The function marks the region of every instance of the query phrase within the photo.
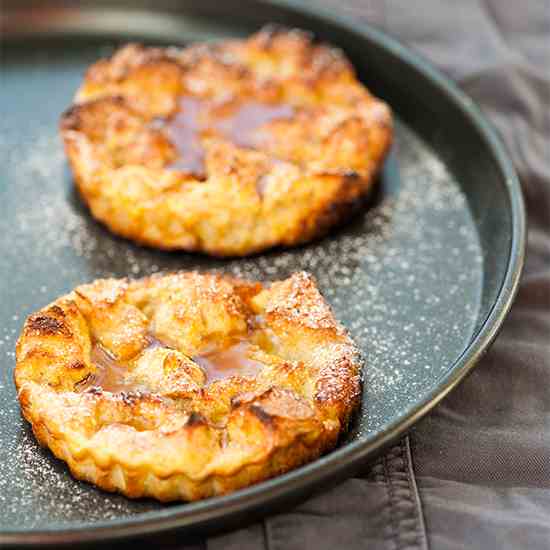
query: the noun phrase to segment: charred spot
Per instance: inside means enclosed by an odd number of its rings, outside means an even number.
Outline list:
[[[87,366],[81,361],[77,360],[67,365],[67,368],[73,370],[79,370],[84,368]]]
[[[198,181],[199,182],[203,183],[207,181],[208,179],[208,177],[206,173],[196,171],[198,172],[191,172],[192,177]]]
[[[264,425],[268,426],[272,426],[274,421],[273,416],[269,414],[259,405],[254,404],[250,406],[250,412],[256,416]]]
[[[60,130],[69,130],[82,131],[84,126],[86,126],[85,118],[87,113],[91,109],[98,105],[113,105],[117,107],[121,107],[126,106],[126,102],[123,96],[119,95],[114,95],[116,96],[101,97],[74,104],[65,111],[62,114],[60,118]]]
[[[63,318],[65,317],[65,313],[63,309],[59,306],[55,304],[50,307],[49,307],[48,311],[57,316]]]
[[[89,394],[92,395],[102,395],[103,393],[103,389],[99,386],[95,385],[86,389],[83,393]]]
[[[27,325],[27,329],[41,335],[57,335],[70,336],[71,332],[70,330],[63,320],[59,320],[54,317],[46,315],[38,315],[30,318]],[[51,309],[56,308],[64,315],[61,309],[54,305]],[[52,313],[56,313],[53,310]]]
[[[206,418],[201,414],[195,411],[192,411],[190,415],[186,424],[186,426],[192,427],[206,425]]]
[[[93,383],[95,381],[95,377],[93,373],[88,373],[88,374],[74,384],[74,387],[77,391],[87,387],[88,385]],[[98,387],[97,385],[96,388]]]
[[[78,130],[80,127],[81,118],[80,116],[81,106],[77,104],[74,104],[62,113],[60,120],[60,130]]]
[[[246,392],[237,395],[232,398],[230,404],[232,409],[235,409],[241,406],[254,400],[258,396],[258,392]]]

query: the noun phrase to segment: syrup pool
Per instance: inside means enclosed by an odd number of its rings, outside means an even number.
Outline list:
[[[207,377],[207,383],[233,376],[254,376],[265,366],[260,362],[255,360],[250,357],[251,345],[248,341],[241,341],[228,347],[205,352],[193,357],[193,361],[199,365],[204,370]]]
[[[206,383],[234,376],[254,376],[263,368],[264,364],[251,358],[252,344],[244,339],[225,347],[208,349],[192,357],[192,360],[202,368],[206,375]],[[131,369],[131,362],[119,361],[99,343],[94,343],[92,347],[91,360],[97,370],[77,385],[77,391],[85,391],[91,388],[100,388],[105,391],[113,393],[147,391],[147,387],[143,384],[129,376]],[[150,336],[148,345],[140,354],[147,350],[166,346],[154,337]]]
[[[296,112],[292,105],[284,103],[265,103],[249,100],[233,104],[225,104],[217,103],[212,100],[190,96],[183,96],[180,101],[179,109],[175,115],[168,119],[160,121],[157,127],[164,130],[179,154],[178,159],[166,168],[193,174],[200,178],[206,178],[205,153],[201,143],[201,138],[209,134],[225,137],[238,146],[255,149],[261,147],[262,141],[261,127],[275,120],[291,119]]]

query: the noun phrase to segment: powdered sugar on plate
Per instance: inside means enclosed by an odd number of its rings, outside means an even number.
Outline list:
[[[379,190],[371,208],[322,240],[293,250],[278,250],[246,259],[218,260],[182,253],[165,253],[142,248],[114,236],[91,218],[74,190],[57,133],[57,118],[68,103],[86,64],[97,56],[96,47],[71,55],[65,51],[44,61],[40,52],[30,55],[25,69],[14,68],[1,93],[19,97],[19,112],[2,116],[0,133],[4,184],[0,191],[0,246],[5,283],[0,288],[3,318],[0,330],[0,464],[0,529],[54,526],[113,519],[160,508],[159,503],[134,501],[104,493],[72,478],[63,464],[37,445],[26,423],[21,419],[12,380],[15,342],[25,316],[81,283],[100,277],[142,276],[161,271],[184,269],[219,270],[254,279],[280,279],[299,269],[312,272],[341,322],[347,327],[365,356],[365,385],[362,408],[349,437],[371,437],[425,394],[449,368],[472,336],[478,313],[482,275],[482,258],[475,226],[458,183],[428,146],[402,124],[397,123],[395,147],[382,176]]]

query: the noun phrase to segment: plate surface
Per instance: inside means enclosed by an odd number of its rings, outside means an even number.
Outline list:
[[[211,2],[156,2],[156,11],[148,13],[139,1],[126,8],[124,2],[90,3],[43,2],[34,8],[32,34],[28,24],[30,2],[8,2],[5,11],[6,36],[0,101],[5,111],[0,119],[1,184],[0,189],[0,253],[2,257],[0,359],[0,542],[22,544],[88,541],[159,533],[176,527],[191,533],[234,526],[303,497],[316,488],[351,474],[433,407],[473,366],[494,337],[512,301],[523,261],[524,213],[518,182],[502,148],[474,106],[441,76],[394,41],[376,31],[298,9],[287,3],[225,2],[223,7]],[[278,279],[302,268],[313,273],[340,320],[346,325],[367,358],[362,408],[347,436],[336,451],[305,467],[237,493],[192,504],[161,505],[151,501],[132,501],[102,492],[71,477],[63,463],[39,447],[20,415],[12,379],[15,340],[26,316],[76,285],[102,276],[138,276],[174,269],[223,270],[249,278]],[[248,34],[269,20],[308,29],[346,50],[367,86],[391,104],[397,120],[395,146],[381,176],[378,192],[370,208],[324,239],[294,250],[278,250],[246,259],[221,261],[190,254],[157,252],[114,237],[92,219],[74,191],[57,130],[58,116],[68,105],[87,65],[129,38],[162,45]]]

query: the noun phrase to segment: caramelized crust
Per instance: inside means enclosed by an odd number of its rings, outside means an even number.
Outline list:
[[[314,43],[307,33],[267,27],[246,40],[225,41],[217,44],[163,49],[130,44],[117,51],[111,58],[98,61],[88,71],[71,108],[62,115],[60,128],[77,186],[93,215],[116,233],[146,245],[166,249],[182,249],[222,256],[248,254],[279,245],[295,245],[319,236],[350,213],[369,193],[392,140],[391,114],[387,105],[372,96],[356,78],[353,68],[341,52],[326,45]],[[169,128],[180,116],[191,126],[206,115],[209,121],[206,128],[187,129],[181,145]],[[237,130],[222,130],[232,115],[236,120]],[[256,127],[250,128],[250,120],[256,116]]]
[[[74,476],[110,491],[118,491],[132,498],[152,497],[162,501],[199,499],[229,492],[295,468],[332,449],[358,403],[360,390],[360,364],[357,350],[341,325],[337,322],[309,274],[298,273],[285,280],[267,285],[211,274],[184,272],[131,281],[107,279],[81,286],[28,318],[17,344],[15,380],[23,416],[30,422],[38,441],[67,463]],[[210,379],[202,361],[214,348],[233,351],[254,370]]]

